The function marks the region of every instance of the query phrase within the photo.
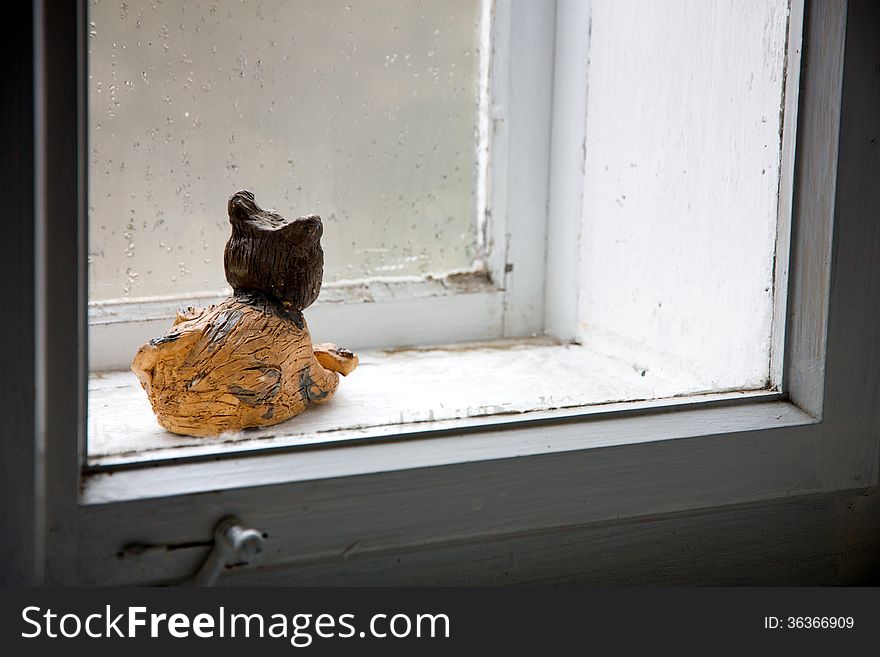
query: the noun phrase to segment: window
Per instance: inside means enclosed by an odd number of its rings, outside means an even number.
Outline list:
[[[471,0],[441,3],[400,3],[374,7],[342,2],[323,2],[320,7],[271,1],[233,5],[178,6],[144,3],[90,3],[90,298],[96,301],[164,296],[207,296],[227,285],[217,259],[229,235],[226,200],[236,189],[252,188],[258,198],[293,214],[318,213],[325,219],[326,283],[371,277],[420,276],[431,273],[473,269],[478,247],[476,228],[478,113],[481,2]]]
[[[232,511],[269,534],[271,546],[262,567],[236,575],[238,582],[400,582],[523,581],[563,576],[543,559],[528,562],[529,549],[567,558],[567,573],[576,573],[598,525],[644,527],[659,518],[681,525],[695,518],[735,519],[725,509],[744,512],[773,503],[785,519],[804,498],[850,497],[877,484],[876,393],[864,355],[878,348],[876,272],[859,264],[873,258],[871,211],[877,194],[864,181],[870,124],[863,109],[877,85],[864,63],[877,53],[875,16],[855,2],[848,13],[835,4],[810,2],[805,25],[806,59],[799,91],[792,242],[783,390],[768,398],[677,405],[659,412],[648,407],[621,413],[548,412],[459,421],[439,427],[413,425],[373,441],[263,451],[223,458],[194,457],[81,471],[84,404],[69,392],[84,390],[85,297],[79,273],[85,265],[85,241],[74,234],[78,170],[76,142],[76,96],[70,84],[48,85],[45,80],[75,80],[76,39],[64,14],[37,14],[40,126],[37,139],[45,204],[37,210],[43,250],[37,261],[42,277],[41,435],[46,436],[47,476],[53,503],[47,510],[46,562],[49,580],[89,583],[144,583],[185,579],[204,557],[203,542],[220,516]],[[540,63],[553,65],[553,48],[533,50],[535,43],[556,44],[558,60],[565,43],[578,48],[576,12],[586,12],[583,3],[497,3],[496,27],[517,45],[507,60],[511,115],[505,116],[503,173],[493,169],[491,198],[498,194],[512,214],[546,205],[548,195],[522,177],[533,142],[511,138],[533,134],[516,108],[545,120],[544,144],[550,144],[550,104],[517,103],[522,74],[550,83]],[[513,241],[506,256],[516,258],[502,294],[517,294],[535,263],[518,256]],[[518,239],[549,232],[548,249],[559,249],[552,209],[550,225],[524,221]],[[509,320],[521,328],[544,302],[542,285],[519,298],[542,299],[532,308],[525,302]],[[816,543],[818,551],[833,551],[842,543],[833,537]],[[552,204],[577,202],[577,194],[550,195]],[[767,542],[756,537],[748,544],[754,557]],[[557,64],[553,99],[564,93]],[[160,548],[126,552],[122,547],[133,543]],[[550,188],[558,190],[560,175],[551,171]],[[45,302],[50,284],[54,303]]]
[[[576,19],[569,42],[553,46],[552,12],[539,12],[517,37],[506,5],[471,0],[438,6],[407,2],[375,13],[344,2],[315,10],[270,2],[224,9],[93,3],[90,15],[90,277],[94,362],[124,369],[141,343],[168,328],[175,309],[222,286],[220,255],[229,231],[223,193],[248,185],[327,216],[324,302],[306,312],[314,336],[354,348],[419,346],[419,351],[365,354],[362,368],[332,405],[288,423],[219,440],[172,437],[157,426],[141,388],[130,371],[96,376],[91,383],[90,462],[99,467],[200,454],[387,434],[402,425],[708,394],[778,391],[788,244],[787,204],[777,202],[790,188],[792,158],[783,153],[783,138],[793,132],[796,104],[783,109],[787,69],[798,67],[800,22],[789,33],[788,0],[772,0],[748,8],[597,4]],[[437,344],[475,338],[543,336],[537,341],[445,348]],[[546,268],[561,255],[571,261],[563,276]],[[563,170],[561,163],[572,146],[581,159]],[[519,176],[529,176],[520,191],[508,185]],[[413,321],[413,302],[430,314]],[[554,203],[575,194],[574,208]],[[440,319],[444,333],[424,331]],[[541,182],[559,179],[553,195]]]
[[[253,188],[261,205],[276,206],[285,215],[319,212],[325,221],[325,291],[309,319],[314,332],[333,332],[335,341],[355,347],[396,347],[424,340],[443,341],[497,337],[500,299],[485,272],[485,216],[476,210],[485,184],[485,112],[478,112],[485,91],[490,3],[464,0],[451,3],[400,2],[377,9],[346,2],[324,3],[318,8],[281,2],[183,8],[152,3],[90,3],[90,321],[93,331],[91,361],[94,370],[125,369],[139,345],[165,328],[180,305],[211,303],[227,291],[220,257],[229,231],[224,202],[237,188]],[[423,299],[436,297],[432,334],[414,337],[397,318],[420,311]],[[470,321],[436,321],[444,315],[474,316]]]

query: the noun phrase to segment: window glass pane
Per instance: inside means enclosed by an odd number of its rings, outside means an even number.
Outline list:
[[[259,203],[289,217],[316,212],[324,218],[325,282],[372,276],[414,275],[473,267],[476,239],[476,152],[480,0],[365,2],[354,1],[289,2],[285,0],[178,2],[93,0],[89,9],[90,180],[90,299],[97,300],[214,291],[225,286],[221,255],[229,232],[225,200],[239,188],[253,189]]]

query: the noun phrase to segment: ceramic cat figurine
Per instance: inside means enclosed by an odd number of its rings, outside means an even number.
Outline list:
[[[279,423],[300,413],[313,404],[329,401],[339,385],[339,374],[348,375],[359,362],[356,354],[329,343],[313,345],[302,311],[318,298],[323,274],[323,251],[320,244],[323,229],[320,217],[311,214],[288,221],[275,212],[261,209],[250,191],[238,191],[227,202],[232,234],[223,253],[226,277],[233,290],[232,296],[206,309],[190,308],[179,313],[170,330],[141,347],[130,366],[145,390],[161,427],[178,434],[206,436]]]

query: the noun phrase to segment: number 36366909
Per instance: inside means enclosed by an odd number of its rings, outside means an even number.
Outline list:
[[[790,616],[786,617],[764,616],[764,625],[765,629],[852,629],[854,625],[854,618],[841,616],[837,617],[813,616]]]

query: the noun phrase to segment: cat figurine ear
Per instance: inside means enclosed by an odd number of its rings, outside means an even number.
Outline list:
[[[227,280],[235,291],[258,292],[281,304],[287,309],[301,311],[316,300],[320,291],[323,273],[323,251],[320,244],[323,228],[320,216],[308,215],[289,220],[270,210],[264,210],[258,206],[252,192],[243,190],[231,195],[228,204],[228,212],[232,233],[224,251],[224,264]]]

